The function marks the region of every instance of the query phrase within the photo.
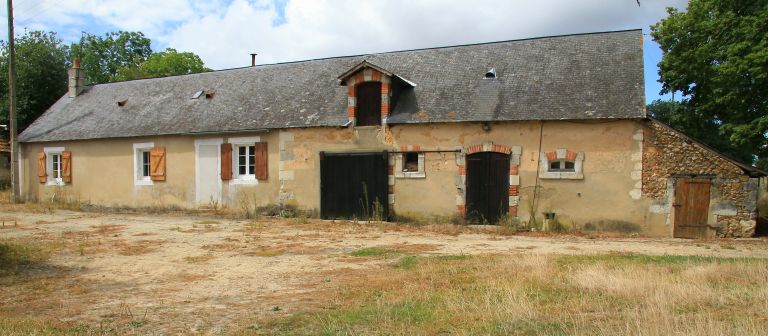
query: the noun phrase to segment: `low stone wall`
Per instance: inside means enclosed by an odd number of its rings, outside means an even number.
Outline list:
[[[710,202],[710,211],[714,219],[713,226],[718,236],[735,237],[751,237],[755,232],[756,206],[758,183],[757,178],[751,178],[738,166],[729,160],[658,121],[652,120],[645,123],[642,181],[642,190],[643,196],[652,200],[658,208],[668,209],[671,217],[671,203],[673,199],[674,183],[677,176],[711,176],[713,187]]]

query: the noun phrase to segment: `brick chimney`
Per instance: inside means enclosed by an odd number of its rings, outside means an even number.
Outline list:
[[[77,96],[84,90],[85,82],[85,76],[84,72],[80,67],[79,59],[73,59],[71,70],[70,68],[68,71],[68,95],[71,99]]]

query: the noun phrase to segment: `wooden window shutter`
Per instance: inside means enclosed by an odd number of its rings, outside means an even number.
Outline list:
[[[152,181],[166,181],[166,152],[164,147],[155,147],[150,150],[150,177]]]
[[[233,149],[232,144],[228,143],[221,143],[221,180],[231,180],[233,175],[232,164],[233,163],[232,154]]]
[[[46,156],[45,152],[41,151],[37,153],[38,161],[37,166],[39,181],[41,183],[46,183],[47,181],[47,171]]]
[[[71,183],[71,152],[69,151],[65,151],[61,153],[62,167],[62,171],[61,173],[63,182],[66,183]]]
[[[266,180],[268,177],[268,146],[266,142],[259,142],[255,144],[255,161],[256,165],[255,170],[255,175],[256,179],[261,180]]]

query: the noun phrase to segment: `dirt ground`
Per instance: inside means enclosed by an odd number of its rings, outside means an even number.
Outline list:
[[[0,230],[1,238],[31,238],[36,241],[60,244],[60,248],[45,265],[28,271],[33,282],[0,286],[0,300],[4,316],[33,317],[95,325],[126,321],[135,325],[139,333],[193,333],[214,334],[244,328],[250,321],[271,315],[283,315],[311,308],[321,309],[327,302],[320,292],[341,286],[344,272],[377,268],[393,261],[388,258],[367,258],[353,253],[365,248],[393,251],[401,255],[428,255],[493,254],[511,257],[523,254],[589,254],[632,253],[648,255],[690,255],[768,258],[768,243],[764,240],[698,240],[592,237],[573,235],[500,234],[495,227],[415,226],[392,224],[339,222],[301,219],[264,218],[256,220],[237,220],[171,215],[143,215],[57,211],[53,213],[0,212],[0,218],[6,222]]]

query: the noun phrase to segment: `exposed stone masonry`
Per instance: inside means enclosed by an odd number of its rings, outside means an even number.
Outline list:
[[[733,205],[721,207],[725,210],[714,210],[716,225],[722,227],[717,235],[726,236],[751,236],[754,231],[754,212],[753,186],[749,178],[740,167],[728,160],[657,121],[653,120],[646,123],[646,129],[643,146],[642,193],[645,197],[657,200],[669,198],[668,183],[671,177],[676,175],[707,176],[713,176],[713,194],[721,203]]]

